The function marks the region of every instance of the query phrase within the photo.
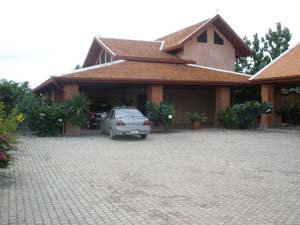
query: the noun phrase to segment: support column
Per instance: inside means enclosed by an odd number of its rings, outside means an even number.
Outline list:
[[[154,103],[159,104],[163,101],[163,86],[161,85],[149,85],[147,88],[147,101],[150,101]]]
[[[54,89],[53,89],[51,94],[51,98],[52,102],[59,103],[63,101],[63,92],[62,90]]]
[[[63,88],[64,92],[63,96],[65,101],[72,97],[73,95],[78,93],[79,92],[79,88],[78,84],[65,84]]]
[[[217,117],[217,113],[221,110],[227,108],[229,105],[230,107],[230,88],[228,87],[220,87],[215,89],[215,126],[218,127],[219,125],[219,123]]]
[[[64,84],[63,91],[64,91],[63,96],[64,101],[65,101],[71,98],[73,95],[78,93],[79,91],[79,86],[76,84],[66,84],[65,86]],[[80,128],[74,126],[68,122],[66,123],[65,124],[64,134],[66,135],[79,135],[80,133]]]
[[[271,114],[262,114],[261,116],[260,127],[263,128],[271,128],[275,127],[275,89],[273,84],[262,84],[261,89],[261,101],[264,102],[268,102],[272,104],[273,105],[273,109]]]

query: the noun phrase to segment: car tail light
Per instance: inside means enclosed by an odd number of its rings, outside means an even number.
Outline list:
[[[143,125],[146,126],[150,126],[150,121],[148,120],[144,122]]]
[[[123,121],[119,120],[116,122],[116,126],[125,126],[125,123]]]

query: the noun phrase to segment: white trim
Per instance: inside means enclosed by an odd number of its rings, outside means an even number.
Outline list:
[[[98,35],[98,36],[95,37],[98,39],[108,39],[117,40],[132,41],[136,41],[147,42],[151,42],[160,43],[163,41],[161,40],[153,40],[155,41],[149,40],[151,41],[147,40],[133,39],[116,38],[112,38],[102,37]]]
[[[67,73],[63,73],[55,76],[50,76],[52,77],[56,77],[63,76],[71,74],[73,74],[86,71],[92,70],[96,69],[110,66],[116,64],[122,63],[126,61],[127,60],[115,60],[117,61],[113,61],[109,63],[101,64],[100,64],[93,66],[83,68],[71,71]]]
[[[199,29],[200,29],[204,26],[208,24],[217,16],[219,15],[214,15],[214,16],[210,18],[203,24],[196,29],[191,33],[184,38],[178,43],[181,44],[190,37],[194,35],[195,33],[199,31]]]
[[[116,56],[116,53],[111,50],[107,45],[102,42],[104,41],[101,41],[101,39],[97,37],[97,41],[101,42],[99,43],[101,44],[114,56]]]
[[[300,46],[300,42],[298,43],[294,46],[287,50],[283,53],[270,63],[259,71],[248,80],[252,80],[254,79],[258,76],[264,71],[275,63],[286,55],[292,50],[298,46],[299,44]]]
[[[206,69],[207,69],[220,72],[233,74],[243,76],[251,77],[251,75],[240,73],[227,70],[224,70],[210,67],[202,66],[195,64],[186,64],[186,65],[199,68]]]
[[[161,41],[160,50],[161,51],[163,51],[164,46],[165,42],[166,41]]]

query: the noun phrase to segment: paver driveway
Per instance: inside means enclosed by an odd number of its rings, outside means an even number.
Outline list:
[[[194,132],[184,132],[168,134],[153,134],[146,140],[124,139],[112,141],[106,136],[89,136],[74,138],[49,138],[21,137],[16,162],[9,171],[0,171],[0,224],[148,224],[276,224],[281,225],[300,224],[300,130],[250,131],[231,131],[207,129]]]

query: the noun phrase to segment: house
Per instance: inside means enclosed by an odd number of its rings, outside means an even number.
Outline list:
[[[285,89],[291,88],[296,86],[300,86],[300,43],[285,52],[275,60],[249,79],[252,84],[261,84],[261,91],[262,101],[270,102],[274,105],[275,109],[279,109],[282,106],[291,104],[295,103],[300,104],[300,100],[299,96],[288,96],[282,95],[282,90]],[[276,115],[275,110],[273,110],[272,114],[268,115],[262,115],[261,122],[261,127],[266,128],[271,128],[276,126],[280,122],[281,118]]]
[[[252,80],[248,75],[234,72],[236,57],[251,56],[251,50],[223,19],[220,15],[216,16],[153,41],[129,40],[110,38],[95,37],[93,41],[83,64],[83,68],[58,76],[53,76],[33,90],[38,93],[42,93],[53,101],[58,102],[66,100],[76,93],[83,92],[91,99],[92,105],[107,104],[115,106],[130,104],[144,112],[144,106],[147,101],[158,103],[165,101],[171,101],[176,109],[176,117],[175,124],[185,124],[184,113],[197,111],[206,113],[208,117],[208,123],[217,125],[216,113],[220,110],[225,108],[234,102],[233,93],[235,89],[259,88],[261,83],[259,78],[263,74],[259,74]],[[275,88],[268,83],[264,81],[262,90],[267,96],[263,95],[263,100],[273,100],[268,94]]]

